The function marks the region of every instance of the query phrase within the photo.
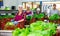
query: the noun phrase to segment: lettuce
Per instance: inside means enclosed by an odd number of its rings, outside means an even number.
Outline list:
[[[13,22],[8,22],[7,21],[6,26],[13,26],[14,25]]]
[[[59,19],[59,15],[57,14],[55,14],[51,16],[48,18],[51,20],[58,20]]]
[[[38,16],[38,18],[44,18],[45,15],[42,13],[41,12]]]
[[[32,18],[32,16],[27,16],[26,18],[27,20],[31,20]]]
[[[36,21],[38,22],[35,22],[31,24],[30,23],[30,27],[28,27],[21,29],[17,30],[19,29],[13,31],[16,31],[12,33],[15,35],[13,36],[17,35],[15,36],[51,36],[57,33],[56,32],[57,25],[53,23],[47,23],[40,21]],[[18,33],[17,34],[17,32],[18,32]]]
[[[21,29],[19,28],[15,29],[12,33],[12,36],[17,36],[21,33]]]
[[[41,14],[34,14],[34,16],[33,17],[37,19],[44,18],[45,14],[44,16],[44,13],[39,13]]]

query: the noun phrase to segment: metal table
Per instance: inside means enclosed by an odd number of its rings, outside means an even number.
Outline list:
[[[12,30],[0,30],[0,36],[12,36]]]

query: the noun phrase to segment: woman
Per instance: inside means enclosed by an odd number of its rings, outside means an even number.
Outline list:
[[[30,6],[27,6],[27,10],[25,12],[26,17],[33,16],[33,12],[30,10]],[[26,23],[24,24],[29,25],[29,22],[31,22],[26,19]]]
[[[18,25],[18,27],[23,28],[24,27],[24,23],[23,24],[19,24],[19,23],[24,22],[24,19],[26,19],[24,18],[23,7],[20,5],[18,6],[18,13],[16,15],[14,19],[14,21],[12,20],[12,21],[14,24]],[[19,24],[19,25],[18,24]]]
[[[36,13],[34,14],[40,14],[41,13],[40,6],[41,5],[37,5],[37,7],[35,9]]]
[[[40,13],[40,8],[37,8],[36,10],[36,14],[40,14],[41,12]]]
[[[25,12],[26,16],[32,16],[33,14],[34,13],[30,10],[30,6],[27,6],[27,10]]]

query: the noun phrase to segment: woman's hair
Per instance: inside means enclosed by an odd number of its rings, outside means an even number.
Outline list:
[[[40,11],[40,8],[37,8],[37,11]]]
[[[22,5],[18,5],[18,7],[22,7],[23,9],[23,6]]]
[[[28,5],[26,6],[30,8],[30,6]]]
[[[22,5],[18,5],[18,11],[20,6],[20,8],[24,8],[23,7]]]

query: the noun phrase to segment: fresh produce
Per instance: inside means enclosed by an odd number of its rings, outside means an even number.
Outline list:
[[[19,28],[15,29],[12,33],[14,34],[11,36],[17,36],[22,32],[20,30],[22,29]]]
[[[32,16],[27,16],[26,18],[27,20],[31,20],[32,18]]]
[[[0,16],[0,19],[2,19],[2,16]]]
[[[31,10],[36,11],[34,7],[33,10],[31,7]]]
[[[57,14],[55,14],[51,16],[48,18],[51,20],[58,20],[59,19],[59,15]]]
[[[14,18],[14,15],[5,15],[4,19],[5,17],[8,18]]]
[[[26,28],[25,30],[21,32],[22,33],[18,35],[20,36],[26,36],[28,35],[30,31],[29,32],[29,28]],[[23,35],[23,34],[24,34],[25,35]]]
[[[14,34],[11,36],[17,36],[21,33],[21,29],[19,28],[15,29],[12,33]]]
[[[13,31],[13,36],[26,36],[29,34],[29,28],[23,29],[25,28],[22,29],[18,28]],[[23,35],[23,34],[24,34],[25,35]]]
[[[16,26],[12,23],[14,22],[7,22],[4,26],[4,30],[12,30],[16,28]]]
[[[5,7],[5,10],[10,10],[10,8],[9,7]]]
[[[9,18],[14,18],[14,15],[8,15]]]
[[[13,27],[13,23],[11,22],[10,22],[13,17],[14,19],[14,15],[1,15],[0,18],[1,22],[0,20],[1,24],[1,26],[2,30],[9,27],[14,28],[16,27]]]
[[[6,26],[13,26],[14,25],[13,22],[8,22],[7,21]]]
[[[33,17],[38,19],[43,18],[44,18],[45,15],[42,13],[38,14],[34,14],[34,16]]]
[[[13,36],[51,36],[55,34],[56,34],[56,32],[57,24],[52,23],[48,23],[40,21],[36,21],[38,22],[35,22],[31,24],[29,25],[31,26],[21,29],[19,29],[19,28],[13,31]],[[17,32],[18,30],[18,34]],[[15,32],[14,33],[14,31],[15,31]]]
[[[14,18],[14,15],[2,15],[4,16],[0,16],[0,20],[1,19],[7,18],[5,19],[10,18]]]
[[[39,19],[37,18],[38,16],[36,13],[35,15],[34,13],[33,18]]]
[[[45,15],[42,13],[41,12],[38,16],[38,18],[44,18]]]
[[[55,30],[56,26],[55,28],[56,24],[55,25],[50,23],[46,23],[41,21],[36,21],[38,22],[33,23],[30,25],[31,31],[37,30],[41,30],[42,31],[46,29],[49,29],[50,28],[51,30],[52,26]],[[37,29],[37,27],[38,27],[38,28]]]

